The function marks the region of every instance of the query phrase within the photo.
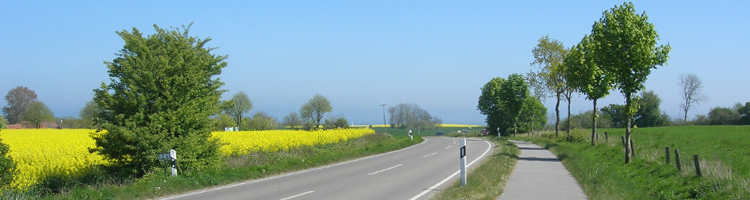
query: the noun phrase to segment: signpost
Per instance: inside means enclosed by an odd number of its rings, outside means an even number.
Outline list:
[[[158,154],[158,160],[162,162],[164,162],[165,174],[167,173],[167,162],[171,162],[171,172],[172,176],[176,176],[177,175],[176,162],[177,157],[176,156],[176,151],[172,149],[171,148],[169,152],[163,152]]]
[[[466,138],[462,138],[460,142],[460,182],[461,186],[465,186],[466,184]]]
[[[412,130],[410,130],[409,129],[408,134],[411,140],[413,140]]]

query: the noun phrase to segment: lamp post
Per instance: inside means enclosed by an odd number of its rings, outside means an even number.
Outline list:
[[[385,103],[384,103],[379,106],[383,107],[383,113],[384,127],[387,129],[385,114],[385,110],[384,109],[387,104]]]

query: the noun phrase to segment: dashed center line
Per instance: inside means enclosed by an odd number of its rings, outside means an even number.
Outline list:
[[[385,169],[371,173],[367,174],[369,175],[373,175],[389,170],[400,166],[403,164],[398,164],[398,165]]]
[[[445,148],[446,149],[448,149],[452,147],[452,145],[450,145]]]
[[[433,155],[434,155],[438,152],[435,152],[428,154],[424,156],[423,157],[423,158]]]
[[[288,200],[298,197],[311,193],[316,192],[314,191],[309,191],[307,192],[306,192],[292,196],[285,198],[279,200]]]

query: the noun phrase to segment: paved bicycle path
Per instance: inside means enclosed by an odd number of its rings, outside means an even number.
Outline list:
[[[553,153],[537,145],[527,142],[510,140],[521,150],[520,155],[514,169],[509,178],[501,195],[498,199],[501,200],[550,199],[559,199],[563,200],[582,199],[588,199],[577,181]]]

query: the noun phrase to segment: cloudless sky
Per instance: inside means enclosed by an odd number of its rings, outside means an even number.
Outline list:
[[[540,37],[547,35],[569,47],[578,43],[605,11],[623,1],[327,1],[234,1],[230,2],[194,1],[3,1],[0,6],[0,93],[4,97],[14,86],[25,86],[35,91],[40,99],[59,117],[78,116],[78,112],[93,96],[92,90],[109,81],[105,61],[112,61],[125,42],[114,32],[136,28],[145,34],[154,34],[153,24],[162,28],[179,27],[194,22],[189,34],[201,38],[211,37],[208,47],[217,47],[213,54],[228,55],[228,65],[219,77],[225,84],[223,99],[228,99],[238,91],[246,92],[254,105],[251,114],[263,110],[279,120],[288,113],[298,111],[299,107],[317,93],[328,97],[333,107],[332,115],[342,115],[355,124],[382,124],[382,104],[414,103],[448,123],[483,124],[485,117],[476,110],[481,87],[495,76],[507,78],[510,74],[530,72],[533,58],[531,51]],[[747,59],[750,54],[750,1],[634,1],[637,13],[646,12],[660,37],[659,44],[669,44],[673,47],[667,65],[653,70],[645,85],[662,99],[661,110],[673,117],[680,117],[679,74],[696,74],[703,82],[708,100],[690,110],[688,118],[707,113],[712,107],[731,107],[736,103],[750,101],[750,65]],[[572,100],[572,114],[592,109],[592,103],[581,96]],[[600,107],[613,103],[624,104],[624,97],[617,91],[612,91],[609,96],[599,102]],[[554,113],[555,98],[549,98],[544,102],[550,114]],[[8,103],[0,100],[0,107]]]

